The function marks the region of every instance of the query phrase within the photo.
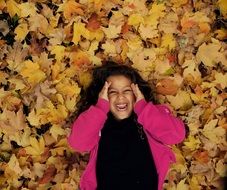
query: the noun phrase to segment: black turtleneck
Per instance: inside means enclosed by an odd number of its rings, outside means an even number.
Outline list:
[[[101,137],[99,142],[99,146],[97,158],[96,169],[97,182],[98,186],[96,190],[157,190],[158,182],[158,178],[156,169],[152,155],[150,149],[146,135],[143,133],[144,139],[141,139],[141,135],[138,131],[138,123],[135,118],[137,117],[134,113],[128,118],[121,120],[116,120],[112,114],[108,112],[108,118],[101,132]]]

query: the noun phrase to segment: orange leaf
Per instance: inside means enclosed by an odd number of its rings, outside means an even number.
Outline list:
[[[88,21],[87,25],[86,26],[87,29],[91,31],[94,31],[100,28],[101,23],[100,22],[98,19],[98,15],[96,14],[92,14]]]
[[[121,33],[123,34],[127,34],[125,33],[129,32],[130,26],[126,23],[122,26],[121,31]]]
[[[74,14],[83,15],[84,15],[84,11],[83,10],[84,6],[72,0],[67,1],[64,5],[63,12],[64,10],[63,14],[66,19],[71,19],[71,18]]]
[[[167,79],[163,79],[158,82],[156,86],[157,93],[159,93],[165,95],[176,95],[177,92],[179,87],[175,82],[174,80],[166,78]]]
[[[205,163],[209,162],[209,158],[208,151],[199,151],[195,152],[193,156],[201,163]]]

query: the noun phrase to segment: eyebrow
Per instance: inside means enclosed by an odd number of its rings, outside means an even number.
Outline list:
[[[111,87],[110,86],[108,90],[117,90],[115,88]],[[126,86],[122,89],[129,88],[131,89],[131,86]]]

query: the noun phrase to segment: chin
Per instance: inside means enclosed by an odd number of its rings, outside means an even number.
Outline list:
[[[129,114],[123,114],[125,115],[121,114],[123,115],[118,114],[114,114],[115,118],[119,120],[125,119],[129,117],[130,117],[131,113]]]

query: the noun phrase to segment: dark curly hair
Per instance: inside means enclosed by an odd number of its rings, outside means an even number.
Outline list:
[[[78,109],[76,114],[77,116],[84,111],[88,109],[91,105],[95,105],[96,104],[98,99],[99,93],[103,87],[105,82],[109,76],[118,75],[122,75],[130,79],[133,83],[138,84],[138,86],[147,101],[152,101],[153,103],[157,103],[152,90],[149,84],[145,81],[135,69],[129,66],[121,64],[116,63],[111,61],[107,61],[101,66],[97,67],[93,69],[92,77],[92,81],[88,87],[86,88],[88,89],[82,89],[81,92],[80,97],[81,97],[77,104]]]

